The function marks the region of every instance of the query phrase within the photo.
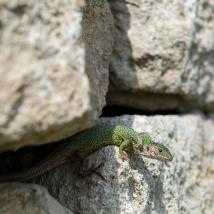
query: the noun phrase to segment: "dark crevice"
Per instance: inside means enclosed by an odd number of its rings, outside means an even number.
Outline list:
[[[17,16],[21,16],[24,15],[27,8],[27,5],[26,5],[22,4],[24,5],[19,5],[15,7],[10,9],[10,11],[17,15]]]
[[[27,146],[23,147],[16,151],[11,151],[5,152],[0,154],[0,174],[5,174],[9,173],[16,172],[29,168],[37,163],[41,160],[43,159],[49,154],[56,148],[61,144],[59,143],[49,143],[51,144],[47,144],[38,146]]]
[[[175,110],[166,110],[150,111],[138,109],[133,108],[129,107],[117,106],[106,106],[105,108],[104,106],[101,117],[111,117],[125,115],[123,114],[130,115],[148,115],[146,116],[153,115],[172,115],[179,114],[182,112]],[[184,112],[187,113],[189,112]]]
[[[0,19],[0,30],[4,29],[3,28],[3,23]]]

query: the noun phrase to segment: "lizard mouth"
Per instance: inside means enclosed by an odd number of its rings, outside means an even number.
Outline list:
[[[161,155],[160,160],[169,162],[173,160],[173,159],[172,155],[171,157],[162,157]]]
[[[173,159],[172,155],[171,157],[166,158],[167,161],[172,161]]]

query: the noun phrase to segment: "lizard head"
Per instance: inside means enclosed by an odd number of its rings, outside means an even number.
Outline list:
[[[141,143],[135,145],[134,148],[134,149],[139,151],[143,153],[141,154],[146,157],[163,161],[172,161],[173,159],[173,157],[171,153],[167,147],[161,144],[153,142],[149,136],[141,135],[140,134]]]

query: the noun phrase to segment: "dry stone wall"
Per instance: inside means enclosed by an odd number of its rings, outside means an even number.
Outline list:
[[[128,161],[123,161],[117,146],[107,146],[82,160],[69,162],[25,183],[8,183],[0,184],[0,214],[19,214],[39,213],[62,214],[66,213],[97,214],[124,214],[179,213],[210,214],[214,213],[214,44],[214,2],[207,0],[174,1],[136,0],[56,0],[52,1],[14,0],[0,0],[0,174],[17,171],[30,167],[45,157],[58,145],[52,144],[69,136],[98,124],[123,124],[140,132],[146,132],[155,141],[167,146],[173,154],[173,161],[168,164],[144,157],[137,151],[131,155]],[[127,110],[126,115],[100,118],[104,106],[113,106],[120,115],[123,106]],[[32,145],[48,144],[40,147],[25,147]],[[130,115],[129,107],[136,115]]]

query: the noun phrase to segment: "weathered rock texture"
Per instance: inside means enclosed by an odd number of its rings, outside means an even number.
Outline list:
[[[0,2],[0,73],[1,77],[0,84],[0,151],[7,150],[15,150],[25,145],[30,145],[41,144],[61,139],[73,134],[81,130],[92,126],[95,120],[100,113],[105,102],[104,98],[107,90],[108,82],[108,71],[109,59],[112,48],[112,17],[109,7],[105,1],[93,1],[95,5],[91,5],[91,1],[87,1],[88,5],[81,9],[84,4],[84,0],[72,1],[63,1],[59,0],[51,1],[36,1],[28,0],[17,1],[9,0],[4,0]]]
[[[63,207],[52,197],[49,194],[43,187],[36,185],[31,185],[15,183],[13,184],[0,184],[1,193],[0,196],[0,213],[3,214],[69,214],[73,213],[68,210],[68,209]]]
[[[137,130],[139,132],[148,132],[154,140],[168,146],[174,155],[174,160],[167,166],[162,162],[155,160],[144,158],[139,154],[133,155],[129,162],[123,162],[120,157],[119,152],[117,147],[109,146],[95,153],[89,157],[82,163],[76,164],[74,163],[62,166],[34,181],[47,187],[51,194],[72,211],[86,214],[99,213],[113,214],[120,213],[126,214],[159,213],[212,213],[214,209],[214,136],[212,131],[214,128],[214,122],[206,119],[199,115],[188,115],[180,117],[174,116],[155,116],[151,117],[137,116],[125,116],[112,119],[104,119],[100,122],[122,123]],[[86,173],[86,169],[99,166],[102,162],[104,165],[97,169],[97,174]],[[83,173],[88,175],[84,177]]]
[[[43,144],[61,139],[93,125],[105,104],[105,96],[108,86],[108,68],[112,51],[113,37],[115,38],[114,52],[111,60],[110,71],[111,86],[108,98],[108,104],[122,105],[149,110],[184,110],[197,108],[208,110],[214,110],[214,2],[209,0],[189,1],[122,0],[118,1],[109,0],[110,5],[104,0],[80,0],[70,1],[56,0],[52,1],[12,0],[1,0],[0,5],[0,151],[15,150],[25,145]],[[122,123],[140,132],[147,132],[154,140],[168,146],[174,155],[174,159],[168,166],[162,162],[142,157],[140,153],[133,154],[126,163],[121,160],[117,147],[109,146],[98,151],[81,162],[73,161],[29,182],[33,182],[44,185],[55,198],[70,211],[60,205],[41,187],[27,184],[0,184],[0,213],[71,213],[92,214],[96,213],[109,214],[176,213],[182,214],[191,213],[214,213],[214,118],[211,113],[210,120],[199,114],[175,116],[127,116],[101,119],[99,123]],[[21,151],[16,153],[21,160],[15,161],[14,168],[28,167],[32,149],[27,147],[26,157]],[[4,153],[0,162],[1,172],[9,171],[10,160],[16,160],[13,155]],[[92,173],[91,168],[96,168],[96,172]],[[47,155],[44,149],[41,153]]]
[[[88,75],[90,81],[91,93],[91,102],[96,113],[100,114],[105,103],[106,103],[105,98],[109,84],[109,69],[110,59],[112,55],[113,43],[113,17],[108,3],[104,0],[88,0],[87,5],[84,9],[82,25],[83,29],[83,39],[86,45],[85,47],[86,55],[86,71]]]
[[[214,109],[214,6],[214,2],[208,0],[196,1],[198,0],[186,1],[158,1],[154,0],[150,1],[143,0],[117,1],[109,0],[114,17],[115,23],[115,47],[110,68],[111,86],[111,90],[108,97],[108,103],[112,105],[123,105],[151,111],[156,110],[179,110],[195,108],[202,108],[208,110]]]

